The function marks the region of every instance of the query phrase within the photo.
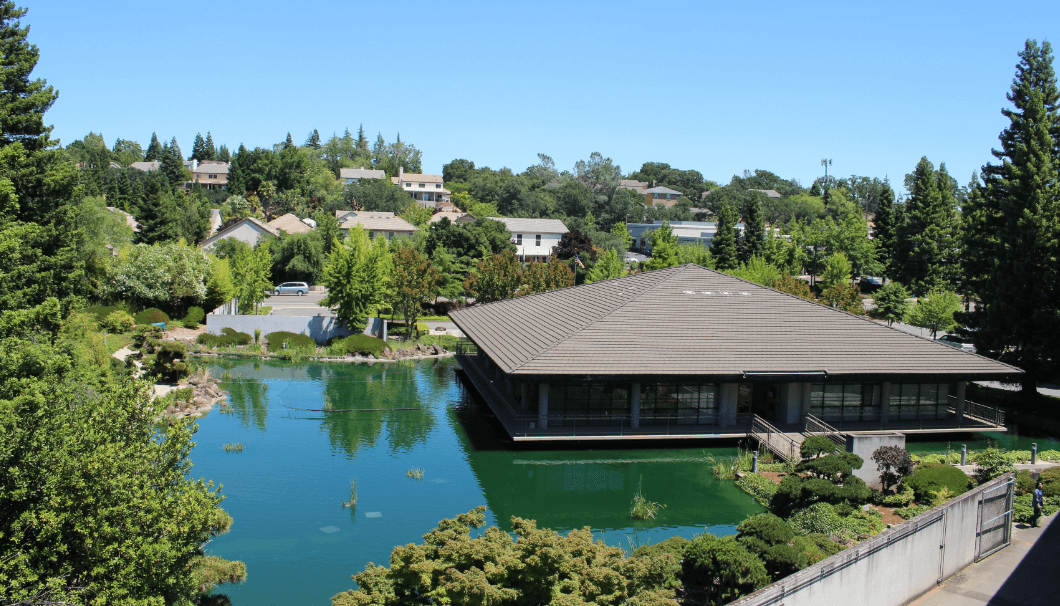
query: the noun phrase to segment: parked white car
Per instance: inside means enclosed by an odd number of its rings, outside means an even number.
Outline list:
[[[300,296],[305,295],[309,292],[309,286],[303,282],[286,282],[275,287],[275,295],[290,294],[296,294]]]
[[[948,334],[936,339],[941,343],[960,349],[963,351],[968,351],[973,353],[976,351],[974,345],[968,342],[964,339],[954,334]]]

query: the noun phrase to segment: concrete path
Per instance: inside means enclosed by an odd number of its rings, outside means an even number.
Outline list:
[[[429,327],[431,335],[448,335],[458,337],[464,337],[464,334],[456,327],[455,323],[448,321],[423,321]],[[443,328],[445,330],[439,330]]]
[[[1060,564],[1060,523],[1055,523],[1055,516],[1041,519],[1039,528],[1017,526],[1014,530],[1012,544],[978,563],[968,566],[920,598],[908,603],[908,606],[976,606],[985,605],[1008,606],[1055,606],[1060,600],[1056,582]]]

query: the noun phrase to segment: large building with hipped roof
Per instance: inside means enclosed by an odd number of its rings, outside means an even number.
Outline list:
[[[785,431],[801,431],[809,417],[850,433],[867,432],[1005,431],[998,411],[965,400],[966,382],[986,380],[1017,381],[1022,370],[845,312],[695,265],[684,265],[451,311],[451,318],[474,345],[457,357],[465,375],[515,440],[739,437],[747,434],[757,418]]]

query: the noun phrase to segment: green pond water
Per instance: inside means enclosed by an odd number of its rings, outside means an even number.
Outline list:
[[[705,459],[737,454],[735,446],[716,447],[716,443],[580,448],[575,446],[521,447],[509,443],[486,406],[470,395],[456,373],[455,360],[444,359],[394,364],[346,364],[222,361],[210,368],[230,393],[232,413],[212,412],[199,422],[191,474],[223,484],[224,506],[235,519],[231,532],[208,544],[207,552],[247,563],[248,582],[220,588],[238,605],[279,604],[326,604],[332,595],[356,586],[350,577],[371,562],[387,564],[394,545],[417,542],[442,519],[487,504],[487,524],[509,530],[512,515],[537,520],[539,525],[562,532],[588,525],[605,543],[627,548],[661,541],[675,534],[689,538],[706,530],[719,535],[735,533],[735,524],[761,509],[732,483],[714,480]],[[628,507],[639,486],[646,498],[667,505],[652,521],[630,521]],[[358,500],[355,509],[343,509],[340,503],[350,497],[350,479],[356,479]],[[224,443],[243,443],[241,453],[225,453]],[[333,409],[358,409],[362,412],[320,412],[329,402]],[[420,481],[405,475],[413,467],[424,470]]]

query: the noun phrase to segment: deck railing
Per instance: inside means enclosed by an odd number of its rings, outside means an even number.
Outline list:
[[[799,445],[794,439],[757,415],[753,415],[749,437],[757,440],[760,445],[766,447],[772,452],[788,461],[796,461],[800,459]]]
[[[846,441],[845,437],[840,431],[816,417],[807,413],[805,416],[805,430],[802,432],[804,436],[816,435],[823,436],[831,440],[838,446],[845,447]]]

